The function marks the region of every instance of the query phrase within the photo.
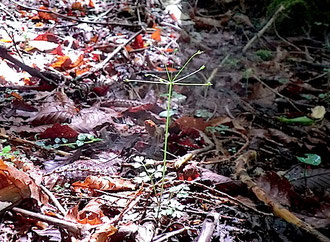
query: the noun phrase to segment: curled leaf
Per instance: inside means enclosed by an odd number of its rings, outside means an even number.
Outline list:
[[[312,112],[311,117],[315,119],[323,119],[326,112],[325,107],[323,106],[316,106],[312,109],[311,110]]]

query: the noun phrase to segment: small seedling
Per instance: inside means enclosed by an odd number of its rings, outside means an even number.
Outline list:
[[[83,134],[79,134],[76,141],[74,142],[68,143],[68,139],[64,138],[55,138],[54,141],[55,144],[50,144],[46,145],[46,141],[44,140],[40,140],[35,142],[37,145],[47,149],[56,149],[60,147],[69,147],[73,149],[80,147],[85,144],[88,144],[101,141],[103,140],[99,138],[95,138],[93,135],[89,134],[87,134],[81,133]]]
[[[8,145],[4,147],[3,148],[0,153],[0,157],[9,158],[11,158],[12,154],[11,151],[11,147],[12,146]]]
[[[162,181],[161,183],[160,202],[158,202],[158,211],[160,211],[161,203],[163,197],[162,197],[164,189],[164,182],[166,169],[167,155],[168,142],[169,130],[169,126],[171,114],[171,103],[173,95],[173,85],[188,86],[208,86],[213,85],[209,82],[203,84],[189,83],[181,82],[206,68],[203,64],[199,69],[198,69],[178,79],[179,76],[189,63],[194,57],[203,53],[202,51],[198,51],[190,57],[180,69],[177,74],[173,77],[169,72],[167,66],[166,68],[167,76],[167,80],[159,77],[155,75],[151,74],[145,75],[147,76],[156,78],[156,81],[138,80],[125,80],[128,82],[134,82],[154,84],[168,85],[168,91],[166,95],[168,99],[166,113],[165,136],[164,146],[163,163]]]

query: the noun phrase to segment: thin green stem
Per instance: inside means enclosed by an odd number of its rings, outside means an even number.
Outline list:
[[[174,77],[172,80],[174,82],[176,79],[178,77],[188,64],[195,56],[204,53],[201,51],[197,51],[197,52],[193,54],[183,66],[179,71]]]
[[[174,82],[170,78],[169,83],[168,96],[167,113],[165,129],[165,134],[164,149],[164,153],[163,158],[164,156],[163,163],[163,171],[161,187],[161,191],[160,198],[162,199],[163,192],[164,188],[164,184],[166,168],[167,156],[168,138],[168,133],[169,135],[168,129],[169,131],[170,113],[171,103],[172,89]]]
[[[137,80],[132,79],[134,80],[127,79],[127,80],[124,81],[127,82],[135,82],[144,83],[153,84],[157,84],[168,85],[168,82],[166,81],[167,82],[155,81],[139,80],[135,79]]]
[[[175,83],[175,85],[186,86],[209,86],[213,84],[211,83],[185,83],[177,82],[179,83]]]
[[[200,71],[206,68],[205,67],[204,65],[202,66],[197,70],[196,70],[185,76],[176,80],[175,83],[176,83],[189,77],[194,75]]]

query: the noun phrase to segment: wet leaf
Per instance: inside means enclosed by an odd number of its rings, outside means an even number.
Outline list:
[[[278,119],[279,121],[284,123],[295,124],[310,125],[314,124],[315,121],[311,119],[306,116],[301,116],[303,117],[291,118],[291,119],[283,117],[278,117]]]
[[[321,157],[319,155],[315,154],[308,153],[304,155],[306,156],[304,157],[297,157],[298,160],[303,163],[311,165],[315,165],[316,166],[320,164],[321,162]]]

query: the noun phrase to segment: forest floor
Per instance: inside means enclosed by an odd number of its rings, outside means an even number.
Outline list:
[[[0,4],[0,182],[0,241],[7,241],[287,241],[330,241],[330,165],[329,161],[330,62],[329,32],[322,35],[309,32],[291,37],[281,36],[281,30],[276,28],[276,20],[285,10],[265,18],[264,10],[233,1],[205,6],[197,1],[186,1],[166,7],[156,1],[66,1],[62,0],[24,1],[2,0]],[[169,122],[167,138],[165,138],[167,117]],[[173,89],[169,91],[169,84],[174,78]]]

